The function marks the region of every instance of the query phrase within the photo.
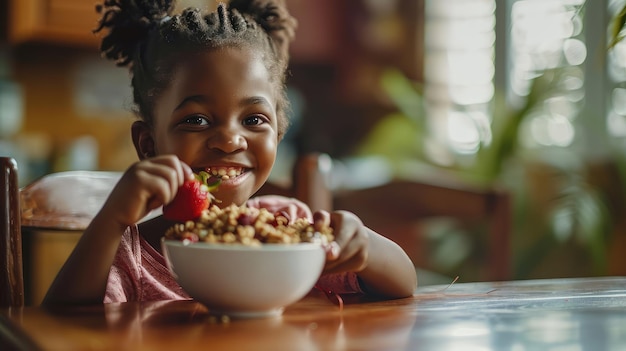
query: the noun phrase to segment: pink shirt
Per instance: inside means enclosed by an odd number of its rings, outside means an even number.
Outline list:
[[[178,284],[167,267],[164,257],[156,250],[140,235],[136,224],[127,228],[122,238],[109,275],[104,301],[106,303],[132,301],[148,301],[192,299]],[[308,206],[296,199],[271,195],[254,198],[248,201],[250,207],[265,208],[272,212],[284,211],[288,213],[290,218],[307,218],[312,221],[312,215]],[[340,294],[349,293],[362,293],[356,276],[353,272],[321,276],[316,286],[324,290]]]

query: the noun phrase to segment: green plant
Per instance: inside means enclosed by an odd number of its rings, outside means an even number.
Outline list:
[[[573,150],[561,150],[562,155],[571,162],[554,162],[530,159],[524,156],[519,142],[520,132],[525,121],[537,111],[541,109],[549,98],[567,93],[567,84],[563,83],[573,74],[567,67],[543,71],[531,81],[530,89],[524,104],[518,108],[507,111],[497,111],[498,118],[492,123],[492,144],[480,146],[473,163],[454,167],[439,167],[440,172],[450,172],[469,182],[485,186],[504,185],[516,196],[515,221],[516,236],[525,237],[527,232],[544,233],[515,249],[517,278],[525,278],[541,263],[541,259],[566,242],[575,242],[587,249],[592,259],[593,273],[600,274],[606,271],[606,261],[607,233],[610,229],[611,223],[602,193],[587,182],[587,170],[581,157]],[[360,153],[383,155],[389,160],[396,172],[407,162],[418,162],[429,167],[437,166],[425,156],[423,143],[428,133],[426,116],[423,109],[422,85],[409,80],[397,70],[391,68],[381,77],[381,86],[395,104],[398,111],[383,118],[373,130],[360,149]],[[535,214],[540,220],[530,222],[523,216],[530,214],[537,205],[528,197],[529,189],[525,180],[509,179],[511,167],[523,169],[527,162],[539,163],[551,171],[543,174],[556,184],[548,212]]]

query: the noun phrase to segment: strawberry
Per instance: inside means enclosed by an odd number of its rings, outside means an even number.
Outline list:
[[[163,216],[167,219],[181,222],[185,222],[191,220],[195,220],[200,217],[202,211],[208,209],[214,197],[210,192],[217,187],[218,183],[207,185],[206,183],[208,178],[208,174],[201,174],[207,172],[200,172],[200,174],[195,176],[193,180],[187,180],[180,186],[174,199],[163,207]]]

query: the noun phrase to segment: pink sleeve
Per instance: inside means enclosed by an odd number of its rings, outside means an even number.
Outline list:
[[[191,299],[188,295],[176,281],[167,267],[164,257],[140,236],[138,226],[134,225],[129,227],[123,235],[110,271],[105,294],[104,303],[135,301],[149,301],[172,300]]]
[[[132,226],[127,228],[121,239],[113,264],[110,271],[106,290],[105,294],[104,303],[117,302],[125,302],[138,299],[134,293],[137,289],[136,282],[140,282],[140,253],[138,247],[133,247],[132,230],[137,230],[136,226]]]
[[[313,218],[310,208],[303,202],[297,199],[276,195],[265,195],[252,198],[247,203],[248,206],[256,208],[264,208],[273,213],[283,211],[287,213],[292,221],[297,218],[305,218],[312,222]]]

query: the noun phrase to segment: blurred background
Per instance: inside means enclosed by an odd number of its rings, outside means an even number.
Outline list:
[[[273,180],[287,181],[294,157],[307,152],[322,152],[332,156],[333,168],[330,184],[338,194],[373,188],[397,179],[428,183],[445,181],[454,188],[497,189],[511,196],[510,228],[503,234],[509,239],[500,250],[510,260],[509,279],[626,274],[626,158],[626,44],[619,43],[609,50],[613,20],[625,4],[625,0],[286,0],[291,11],[300,23],[293,46],[288,91],[293,106],[292,127],[281,145]],[[0,154],[17,158],[22,185],[46,173],[74,169],[123,171],[137,158],[129,134],[131,98],[127,71],[99,57],[97,37],[91,33],[98,20],[92,0],[0,0]],[[390,236],[404,245],[418,267],[444,279],[457,276],[463,281],[485,279],[486,249],[493,238],[484,223],[461,223],[451,216],[407,217]],[[363,220],[382,232],[393,225],[363,211]],[[214,7],[214,1],[179,1],[179,6]],[[396,201],[391,193],[382,201]],[[412,207],[411,201],[399,206]]]

